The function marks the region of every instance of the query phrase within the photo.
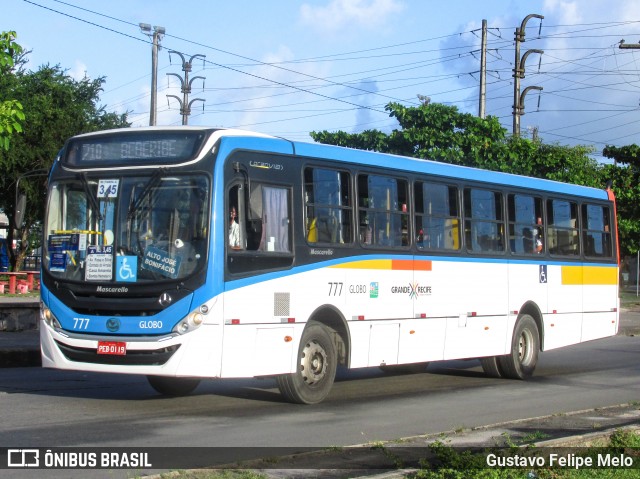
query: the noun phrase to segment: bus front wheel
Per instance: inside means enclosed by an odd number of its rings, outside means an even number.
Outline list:
[[[334,345],[328,330],[324,325],[317,323],[310,323],[305,329],[302,336],[297,357],[297,372],[290,374],[281,375],[277,377],[277,384],[282,395],[291,402],[303,404],[317,404],[326,398],[330,391],[334,381],[337,367],[337,359]]]
[[[500,357],[496,356],[492,356],[486,357],[479,358],[481,363],[482,368],[485,374],[490,377],[496,378],[500,378],[504,376],[503,372],[500,366]]]
[[[519,320],[516,325],[513,335],[510,354],[498,358],[499,364],[498,364],[503,376],[512,379],[525,379],[531,377],[536,366],[539,352],[540,344],[539,331],[535,320],[529,315],[523,315]]]
[[[150,385],[160,394],[174,397],[187,395],[194,391],[199,384],[201,380],[193,378],[185,378],[171,377],[155,376],[149,375],[147,379]]]

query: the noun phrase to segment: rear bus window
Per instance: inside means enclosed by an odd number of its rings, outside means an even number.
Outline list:
[[[610,211],[608,207],[597,205],[586,204],[582,206],[583,232],[583,241],[585,256],[590,257],[612,257],[612,245],[610,221]]]

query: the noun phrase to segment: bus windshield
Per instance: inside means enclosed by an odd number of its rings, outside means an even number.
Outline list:
[[[88,178],[83,174],[74,179],[55,182],[51,187],[50,203],[46,220],[45,266],[56,278],[76,281],[113,282],[138,282],[181,279],[192,274],[203,266],[206,258],[209,181],[205,175],[168,175],[165,169],[159,169],[149,176]]]

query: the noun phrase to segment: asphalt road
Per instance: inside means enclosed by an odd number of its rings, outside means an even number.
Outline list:
[[[434,363],[422,374],[386,374],[375,368],[341,372],[331,394],[325,402],[314,406],[293,405],[283,401],[272,379],[205,381],[192,396],[181,398],[161,398],[149,387],[144,377],[46,370],[34,367],[0,368],[0,404],[2,408],[0,427],[0,447],[50,447],[54,446],[139,447],[179,446],[184,447],[241,447],[246,448],[306,446],[319,447],[352,445],[446,432],[451,435],[489,425],[530,418],[564,417],[574,410],[592,410],[622,403],[637,404],[640,398],[640,339],[633,328],[640,320],[640,313],[631,312],[622,314],[624,333],[614,337],[542,353],[535,376],[528,382],[486,378],[476,360]],[[76,476],[48,471],[46,477],[106,477],[84,473]],[[32,476],[19,475],[10,477],[45,477],[34,471]],[[111,471],[109,477],[127,477],[118,473]],[[586,416],[593,425],[600,420]],[[629,422],[639,422],[636,415]]]
[[[57,371],[38,368],[0,368],[0,394],[3,420],[0,424],[0,446],[73,445],[123,446],[128,445],[171,446],[285,446],[293,445],[322,446],[356,444],[479,426],[499,422],[640,400],[640,337],[618,336],[543,353],[533,379],[525,382],[485,378],[477,361],[452,361],[432,364],[423,374],[390,375],[373,368],[341,373],[329,398],[323,403],[313,406],[292,405],[283,401],[272,380],[229,380],[204,382],[191,397],[165,398],[156,395],[143,377]]]

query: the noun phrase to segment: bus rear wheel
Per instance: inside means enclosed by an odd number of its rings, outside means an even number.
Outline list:
[[[156,376],[148,375],[147,379],[150,385],[159,393],[163,395],[175,397],[187,395],[194,391],[199,384],[201,380],[193,378],[186,378],[170,377]]]
[[[324,325],[317,323],[309,323],[305,329],[302,336],[297,357],[297,371],[292,374],[281,375],[276,378],[280,392],[289,401],[301,404],[317,404],[326,398],[330,391],[334,381],[337,367],[337,359],[334,345],[328,330]]]
[[[510,354],[498,357],[498,365],[504,377],[512,379],[525,379],[532,376],[537,363],[540,346],[539,330],[535,321],[530,315],[523,315],[517,322],[513,335]]]

